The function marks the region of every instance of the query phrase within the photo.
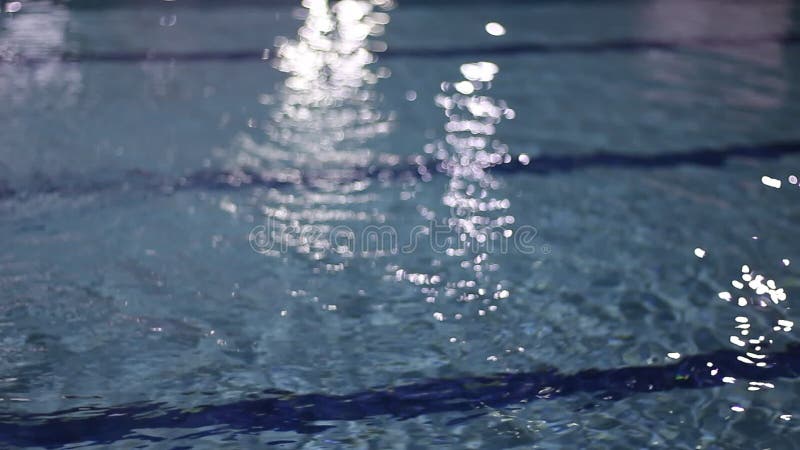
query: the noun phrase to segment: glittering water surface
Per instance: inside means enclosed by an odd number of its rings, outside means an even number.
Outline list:
[[[424,2],[305,0],[302,5],[280,2],[109,4],[5,2],[0,20],[0,439],[3,448],[48,445],[232,448],[270,445],[289,448],[797,448],[798,380],[791,356],[798,276],[800,48],[795,4],[788,2],[455,2],[432,6]],[[543,384],[577,372],[588,381],[580,390],[548,385],[520,403],[509,389],[463,408],[476,377],[540,372]],[[412,386],[418,399],[444,391],[440,406],[384,402],[396,386]],[[651,386],[604,393],[631,373],[615,369],[652,366]],[[249,400],[281,397],[271,409],[241,412]],[[464,389],[438,391],[425,380],[464,380]],[[352,394],[360,412],[341,413],[335,396]],[[322,411],[317,420],[302,413],[305,401]],[[737,352],[734,366],[720,362],[719,352]],[[660,389],[660,381],[701,389]],[[681,361],[692,361],[692,371],[671,371]],[[181,420],[147,422],[176,412]],[[125,415],[134,418],[130,429],[119,428]]]

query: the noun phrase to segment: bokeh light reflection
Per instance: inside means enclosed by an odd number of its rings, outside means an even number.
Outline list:
[[[437,322],[456,323],[483,320],[496,313],[513,294],[500,272],[500,258],[509,251],[515,227],[515,217],[510,213],[511,201],[500,194],[501,182],[490,173],[490,168],[511,162],[508,146],[495,137],[497,125],[504,119],[512,119],[515,113],[505,102],[489,95],[493,83],[500,70],[497,64],[487,61],[461,63],[459,68],[462,78],[452,81],[443,81],[434,101],[442,110],[447,120],[444,125],[445,138],[426,145],[423,151],[439,162],[440,169],[447,175],[446,189],[441,200],[447,211],[446,217],[437,216],[435,211],[425,208],[419,210],[424,219],[444,223],[450,234],[443,252],[445,259],[438,261],[431,274],[411,273],[393,266],[397,279],[419,285],[427,303],[431,304],[431,314]],[[526,350],[520,345],[505,349],[497,349],[495,353],[482,356],[489,363],[499,362],[504,354],[519,354]],[[453,344],[466,342],[459,328],[453,328],[454,335],[448,341]]]
[[[344,0],[330,4],[325,0],[306,0],[302,3],[304,20],[295,39],[276,39],[276,68],[288,75],[274,96],[262,95],[259,100],[273,111],[267,121],[252,124],[265,132],[268,141],[262,144],[248,134],[241,134],[238,145],[241,149],[235,160],[234,166],[269,172],[272,177],[296,185],[291,193],[270,191],[255,200],[262,214],[270,224],[270,239],[281,248],[290,248],[320,260],[327,255],[354,256],[353,249],[331,243],[330,233],[339,223],[382,222],[384,217],[370,211],[367,205],[374,197],[367,192],[375,180],[353,176],[355,170],[369,166],[376,158],[369,146],[370,140],[390,132],[393,115],[376,108],[381,99],[373,86],[381,79],[391,75],[387,68],[373,66],[375,59],[372,52],[373,38],[382,34],[390,16],[379,9],[391,8],[391,2]],[[382,162],[391,161],[392,155],[381,154]]]

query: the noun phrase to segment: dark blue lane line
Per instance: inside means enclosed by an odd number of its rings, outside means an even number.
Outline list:
[[[381,181],[400,180],[429,174],[433,175],[445,172],[441,161],[429,160],[389,166],[358,167],[333,171],[296,171],[244,168],[234,170],[214,169],[205,169],[177,178],[137,169],[124,172],[119,178],[107,181],[54,179],[39,178],[23,189],[14,189],[0,178],[0,199],[19,198],[42,194],[77,195],[103,192],[140,190],[160,192],[168,194],[185,190],[234,190],[253,187],[284,188],[301,185],[312,189],[333,184],[341,184],[370,179]],[[800,154],[800,140],[747,145],[736,145],[713,148],[703,148],[654,154],[642,154],[602,151],[579,155],[547,155],[533,156],[528,164],[523,164],[518,157],[513,157],[510,162],[489,168],[493,173],[523,175],[550,175],[594,168],[607,168],[631,170],[652,170],[685,166],[697,166],[709,168],[719,168],[736,158],[766,160]]]
[[[450,58],[472,56],[510,56],[532,54],[546,54],[661,51],[674,52],[693,50],[704,47],[749,47],[767,44],[792,45],[800,43],[800,34],[786,34],[745,37],[702,37],[680,40],[649,40],[625,39],[589,42],[557,43],[514,43],[494,45],[481,45],[466,47],[414,48],[391,48],[385,51],[376,53],[381,59],[402,58]],[[268,60],[274,58],[274,52],[257,49],[240,49],[234,50],[167,51],[150,50],[66,52],[59,54],[36,56],[16,55],[0,59],[0,64],[36,65],[51,62],[63,62],[86,63],[94,62],[127,63],[170,61],[197,62],[210,61],[249,61]]]
[[[477,413],[488,407],[503,407],[537,400],[554,399],[582,393],[595,395],[597,401],[618,400],[634,394],[717,387],[725,384],[722,377],[733,377],[738,381],[761,381],[800,377],[800,346],[790,345],[786,350],[768,355],[762,360],[767,366],[760,367],[737,360],[741,353],[726,350],[691,356],[673,364],[585,370],[572,374],[563,374],[556,371],[512,373],[427,380],[400,386],[375,388],[346,395],[302,394],[280,391],[265,391],[262,398],[181,410],[164,402],[142,403],[109,407],[80,408],[44,414],[0,413],[0,441],[9,445],[57,447],[76,442],[92,441],[103,445],[129,438],[156,441],[163,439],[146,435],[141,429],[186,429],[199,430],[186,437],[197,438],[214,434],[236,432],[252,433],[266,430],[316,433],[335,425],[318,422],[361,420],[386,415],[401,420],[422,415],[449,412]]]
[[[554,173],[562,173],[597,167],[642,170],[668,168],[680,166],[698,166],[712,168],[719,168],[734,159],[743,158],[762,160],[776,159],[785,156],[800,154],[800,140],[790,140],[751,145],[733,145],[711,148],[706,147],[687,150],[646,154],[601,151],[580,155],[543,155],[539,157],[532,157],[529,164],[522,164],[518,158],[513,158],[510,163],[494,166],[492,170],[498,172],[545,174]]]
[[[783,45],[791,45],[800,43],[800,34],[786,34],[746,37],[703,37],[681,40],[648,40],[626,39],[590,42],[560,43],[514,43],[502,45],[453,48],[400,49],[390,49],[378,55],[385,57],[434,58],[490,55],[494,56],[534,54],[587,53],[620,52],[643,52],[655,50],[670,52],[676,52],[690,50],[696,50],[701,47],[749,47],[771,43]]]

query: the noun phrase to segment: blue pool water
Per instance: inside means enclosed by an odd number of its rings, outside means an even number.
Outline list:
[[[800,32],[797,6],[787,1],[439,2],[358,0],[323,1],[5,2],[0,20],[0,448],[565,448],[798,449],[799,361],[793,304],[800,285],[798,240],[800,153]]]

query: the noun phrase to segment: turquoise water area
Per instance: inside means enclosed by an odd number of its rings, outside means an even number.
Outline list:
[[[0,31],[0,447],[52,446],[188,448],[555,448],[796,449],[798,373],[792,355],[800,246],[796,238],[800,149],[800,48],[797,9],[792,2],[647,1],[643,2],[417,2],[308,0],[295,2],[4,2]],[[536,374],[536,395],[512,396],[526,384],[504,374]],[[568,389],[564,376],[578,373],[581,388]],[[385,392],[412,393],[394,406]],[[359,412],[336,403],[351,394]],[[639,376],[641,390],[618,380]],[[305,402],[328,413],[303,414]]]

